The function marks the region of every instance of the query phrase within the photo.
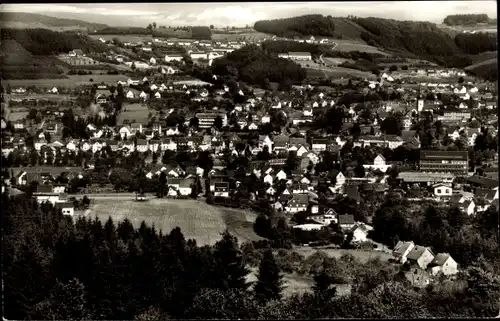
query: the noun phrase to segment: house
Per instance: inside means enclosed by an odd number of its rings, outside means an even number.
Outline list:
[[[312,150],[315,152],[319,152],[326,151],[328,144],[328,140],[326,139],[313,139],[312,142]]]
[[[214,187],[214,196],[217,197],[229,197],[229,183],[225,182],[216,182]]]
[[[412,251],[415,246],[415,244],[411,241],[407,242],[399,241],[394,248],[392,252],[392,254],[396,260],[400,263],[405,263],[407,259],[408,254]]]
[[[263,150],[266,145],[268,149],[268,152],[272,152],[273,142],[268,135],[259,135],[259,148],[261,148]]]
[[[174,140],[167,138],[163,138],[161,141],[161,150],[164,151],[169,150],[173,150],[173,151],[177,150],[177,144]]]
[[[265,177],[264,175],[263,182],[268,184],[272,186],[273,184],[273,177],[269,174],[268,173]]]
[[[431,274],[435,276],[441,273],[446,276],[451,275],[456,275],[458,272],[458,265],[456,261],[447,253],[438,253],[435,257],[427,266]]]
[[[371,226],[364,224],[356,224],[350,231],[351,234],[352,232],[352,241],[353,243],[362,242],[366,242],[367,240],[368,232],[373,229]]]
[[[276,174],[276,178],[279,180],[283,180],[287,178],[287,174],[283,171],[285,170],[281,170]]]
[[[309,204],[309,195],[307,194],[293,194],[291,199],[285,207],[286,212],[295,213],[303,211],[306,211]]]
[[[137,151],[143,153],[147,151],[148,151],[148,144],[147,140],[143,139],[138,139],[137,142],[136,147]]]
[[[290,52],[286,54],[279,54],[280,58],[282,58],[299,61],[308,61],[312,60],[311,53],[307,52]]]
[[[167,54],[165,57],[165,62],[179,61],[179,62],[183,60],[183,56],[180,54]]]
[[[354,216],[350,214],[341,214],[343,215],[338,215],[338,222],[339,226],[342,230],[346,230],[348,231],[354,228],[355,225]]]
[[[430,249],[426,247],[416,245],[408,254],[407,257],[407,261],[411,265],[416,265],[425,270],[427,267],[429,263],[433,261],[435,256],[434,255]]]
[[[194,180],[192,179],[188,179],[184,178],[186,179],[180,179],[179,184],[179,189],[178,187],[179,193],[180,195],[184,196],[188,196],[191,194],[192,190],[192,185],[194,182]]]
[[[442,183],[438,183],[433,186],[434,195],[437,197],[451,197],[452,195],[452,189],[450,185]]]
[[[74,207],[73,203],[69,202],[63,202],[59,203],[56,203],[55,206],[57,209],[61,210],[62,214],[65,215],[73,216],[74,214]]]
[[[33,193],[33,197],[35,197],[38,203],[42,203],[47,202],[51,203],[54,205],[59,202],[59,193],[54,193],[53,190],[52,185],[48,184],[43,184],[41,185],[37,185],[36,191]]]
[[[386,162],[385,158],[380,154],[378,154],[375,158],[373,162],[373,165],[363,165],[364,168],[369,169],[375,170],[379,170],[384,173],[386,172],[389,167],[391,167],[391,165],[387,165]]]

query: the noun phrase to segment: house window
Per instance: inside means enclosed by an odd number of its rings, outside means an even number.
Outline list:
[[[441,189],[437,189],[436,192],[438,194],[442,193],[441,192]]]

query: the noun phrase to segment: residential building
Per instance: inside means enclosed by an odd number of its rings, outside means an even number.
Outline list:
[[[412,251],[415,246],[415,244],[411,241],[407,242],[399,241],[394,248],[392,252],[392,254],[399,263],[405,263],[407,259],[408,254]]]
[[[412,265],[416,265],[425,270],[427,268],[428,264],[432,262],[433,261],[435,256],[434,255],[430,249],[426,247],[416,245],[409,253],[407,256],[407,261]]]
[[[458,265],[456,261],[447,253],[438,253],[435,257],[427,266],[431,274],[435,276],[441,273],[447,276],[452,275],[456,275],[458,272]]]

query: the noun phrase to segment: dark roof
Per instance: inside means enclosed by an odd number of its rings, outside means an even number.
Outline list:
[[[468,159],[468,152],[466,151],[440,151],[422,150],[420,153],[420,159],[435,160],[462,160],[467,161]]]
[[[479,176],[475,175],[467,178],[467,182],[470,183],[480,185],[483,187],[486,187],[491,188],[499,186],[499,180],[497,180]]]
[[[425,250],[429,250],[425,247],[416,245],[410,252],[407,257],[408,260],[416,260],[420,258],[425,251]]]
[[[354,218],[354,216],[349,214],[338,215],[338,220],[339,224],[353,224],[355,223]]]
[[[36,191],[36,193],[53,193],[53,190],[52,185],[38,185]]]

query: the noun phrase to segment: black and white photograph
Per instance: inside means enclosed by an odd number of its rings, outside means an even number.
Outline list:
[[[498,48],[497,1],[376,1],[298,2],[4,3],[0,5],[2,304],[2,320],[220,320],[500,318],[500,233],[498,147]]]

